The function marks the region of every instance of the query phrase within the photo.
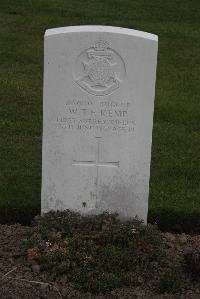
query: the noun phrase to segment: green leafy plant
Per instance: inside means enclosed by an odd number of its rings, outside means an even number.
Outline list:
[[[160,233],[156,227],[151,225],[146,226],[140,221],[134,218],[132,221],[122,222],[119,220],[116,214],[110,214],[106,212],[102,214],[93,216],[81,216],[80,214],[67,210],[66,211],[50,212],[41,217],[37,217],[33,224],[33,232],[30,238],[28,256],[30,264],[36,262],[40,265],[41,272],[44,271],[55,280],[63,276],[66,282],[70,282],[75,283],[76,287],[84,291],[89,291],[94,293],[105,292],[117,287],[142,284],[145,279],[147,269],[151,269],[153,264],[159,265],[162,259],[162,245]]]
[[[181,282],[180,278],[175,269],[172,269],[162,275],[160,279],[159,286],[160,292],[163,293],[175,293],[179,291],[181,286]]]

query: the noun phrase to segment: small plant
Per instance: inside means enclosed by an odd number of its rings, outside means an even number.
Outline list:
[[[179,276],[175,269],[172,269],[165,273],[164,273],[160,279],[159,288],[161,293],[175,293],[179,291],[181,287],[181,281]]]
[[[156,227],[151,225],[144,226],[142,222],[135,219],[125,222],[121,222],[115,214],[105,213],[93,216],[82,216],[79,214],[68,210],[63,212],[51,212],[37,218],[33,224],[33,232],[30,238],[29,243],[28,259],[30,263],[35,263],[39,264],[41,271],[45,271],[51,278],[56,279],[64,277],[66,282],[74,283],[79,290],[95,293],[110,291],[114,288],[124,286],[130,286],[142,284],[145,280],[147,275],[153,275],[152,271],[146,271],[152,269],[152,265],[159,264],[161,260],[162,245],[160,233]]]
[[[187,272],[191,275],[193,279],[200,279],[200,248],[195,248],[188,250],[184,255],[185,263]]]

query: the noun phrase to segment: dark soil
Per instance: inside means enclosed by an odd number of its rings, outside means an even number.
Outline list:
[[[194,236],[183,234],[179,234],[163,233],[162,236],[166,253],[169,260],[178,270],[181,281],[181,290],[175,294],[160,294],[157,286],[158,282],[158,275],[154,275],[154,281],[151,281],[143,287],[125,288],[116,289],[104,295],[93,295],[89,293],[84,294],[77,291],[73,285],[62,282],[62,280],[56,283],[53,281],[49,281],[45,273],[41,272],[39,265],[30,265],[27,260],[27,239],[29,236],[32,228],[16,224],[14,225],[0,225],[0,298],[17,298],[21,299],[24,298],[49,298],[91,298],[101,299],[112,298],[143,298],[147,299],[166,298],[170,298],[195,299],[200,298],[200,281],[192,279],[185,270],[184,259],[184,253],[190,249],[199,248],[200,244],[200,235]],[[159,269],[159,274],[166,271],[166,269]]]

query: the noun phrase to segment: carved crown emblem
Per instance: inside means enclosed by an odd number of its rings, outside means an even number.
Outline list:
[[[115,51],[111,49],[109,43],[105,40],[100,39],[95,42],[93,46],[89,48],[80,54],[77,60],[76,65],[76,69],[75,76],[78,75],[78,79],[75,79],[78,85],[91,94],[100,96],[107,95],[111,93],[119,87],[125,74],[125,65],[122,59],[119,54]]]
[[[97,51],[104,51],[109,47],[109,43],[107,41],[101,40],[99,40],[95,42],[94,49]]]

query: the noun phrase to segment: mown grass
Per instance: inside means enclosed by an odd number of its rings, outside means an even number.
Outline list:
[[[0,53],[1,58],[0,87],[0,182],[0,221],[27,221],[40,211],[41,165],[42,107],[43,55],[43,39],[44,31],[48,28],[72,25],[91,24],[97,24],[127,27],[154,33],[159,35],[159,49],[152,154],[149,209],[149,221],[158,223],[163,229],[172,228],[179,230],[200,230],[200,134],[200,86],[199,82],[200,74],[200,5],[198,0],[169,0],[165,1],[159,0],[146,1],[124,0],[89,1],[73,0],[0,0],[0,38],[1,42]]]

